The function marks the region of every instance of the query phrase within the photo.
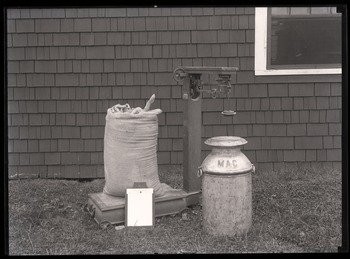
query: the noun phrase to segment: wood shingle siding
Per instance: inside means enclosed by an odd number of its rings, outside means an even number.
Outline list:
[[[7,13],[8,105],[8,151],[9,175],[21,177],[78,178],[103,177],[103,141],[106,109],[118,103],[128,103],[132,106],[143,106],[152,93],[156,93],[156,100],[152,107],[163,109],[159,117],[158,164],[182,164],[183,104],[181,87],[173,80],[172,73],[177,66],[239,66],[238,76],[233,78],[232,99],[211,99],[207,94],[203,94],[203,111],[202,140],[218,135],[238,135],[249,140],[243,150],[249,159],[261,169],[283,168],[285,162],[292,164],[298,162],[323,163],[340,166],[341,156],[341,77],[324,75],[312,76],[254,76],[254,8],[90,8],[24,9],[9,9]],[[224,117],[219,114],[224,109],[234,109],[238,113],[233,117]],[[202,143],[203,159],[211,149]],[[308,12],[315,13],[334,11],[309,8]],[[279,8],[278,13],[302,11]],[[215,78],[202,76],[212,82]]]

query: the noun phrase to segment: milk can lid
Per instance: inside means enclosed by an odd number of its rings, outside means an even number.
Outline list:
[[[245,145],[247,142],[245,139],[237,136],[217,136],[208,139],[204,142],[206,145],[218,147],[232,147]]]

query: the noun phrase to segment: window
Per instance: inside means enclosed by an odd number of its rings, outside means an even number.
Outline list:
[[[288,7],[278,8],[256,8],[255,19],[255,75],[283,75],[318,74],[341,74],[341,14],[336,13],[336,8],[326,7],[306,7],[292,8]]]

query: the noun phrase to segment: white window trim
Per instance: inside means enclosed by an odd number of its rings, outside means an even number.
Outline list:
[[[342,74],[342,68],[326,69],[267,69],[267,36],[267,7],[260,7],[255,9],[255,75],[297,75],[320,74]]]

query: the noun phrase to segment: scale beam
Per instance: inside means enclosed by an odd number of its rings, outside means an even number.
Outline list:
[[[192,74],[192,75],[195,74],[199,75],[204,74],[211,74],[226,75],[230,75],[234,74],[238,71],[238,67],[207,67],[187,66],[181,66],[183,67],[178,67],[174,70],[173,75],[174,79],[178,82],[182,82],[185,77]]]

